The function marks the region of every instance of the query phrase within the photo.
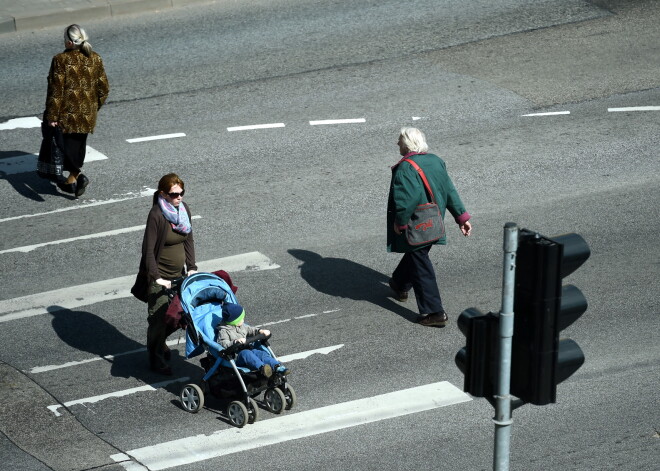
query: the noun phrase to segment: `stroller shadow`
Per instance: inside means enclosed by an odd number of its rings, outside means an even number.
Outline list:
[[[2,159],[16,157],[34,158],[34,171],[30,171],[10,174],[4,171],[0,170],[0,177],[6,180],[14,189],[20,195],[28,199],[39,202],[44,202],[45,200],[42,195],[51,195],[64,197],[66,199],[75,199],[74,195],[69,195],[58,192],[54,184],[49,181],[38,176],[36,172],[36,165],[37,157],[32,154],[21,151],[0,151],[0,163]]]
[[[147,384],[159,383],[185,376],[196,379],[200,374],[201,368],[184,361],[178,351],[173,349],[171,363],[175,372],[175,376],[164,376],[153,372],[149,369],[148,358],[145,345],[126,336],[113,325],[96,315],[86,311],[71,310],[58,306],[51,306],[46,309],[52,316],[52,327],[61,340],[77,350],[90,353],[92,356],[99,357],[101,362],[110,363],[110,376],[128,378],[132,377]],[[174,381],[163,387],[169,392],[178,395],[182,383]]]
[[[303,263],[300,266],[301,277],[312,287],[322,293],[337,297],[347,298],[358,301],[366,301],[392,312],[413,323],[417,322],[417,313],[405,308],[392,298],[392,293],[387,283],[390,277],[368,267],[346,259],[325,257],[311,251],[299,249],[289,249],[288,252]]]

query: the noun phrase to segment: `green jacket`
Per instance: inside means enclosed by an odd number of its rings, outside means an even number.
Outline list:
[[[417,171],[407,162],[402,161],[406,158],[411,158],[423,171],[435,196],[436,202],[440,208],[443,219],[447,208],[459,225],[470,219],[470,218],[446,170],[445,161],[433,154],[408,153],[399,163],[392,167],[392,176],[388,200],[387,219],[387,251],[401,253],[414,251],[426,246],[412,246],[408,244],[404,233],[397,235],[394,231],[394,222],[399,226],[407,225],[417,205],[429,202],[422,180]],[[446,244],[446,236],[442,236],[435,244]]]

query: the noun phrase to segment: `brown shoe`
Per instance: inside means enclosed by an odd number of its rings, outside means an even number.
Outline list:
[[[424,326],[443,327],[447,324],[448,320],[447,314],[443,312],[439,313],[433,313],[426,316],[419,321],[419,324]]]
[[[265,364],[260,368],[260,372],[265,378],[269,378],[272,376],[273,372],[271,366],[267,364]]]
[[[395,294],[394,298],[400,302],[404,302],[408,300],[408,292],[399,290],[398,287],[392,279],[391,278],[388,282],[389,287],[393,290]]]

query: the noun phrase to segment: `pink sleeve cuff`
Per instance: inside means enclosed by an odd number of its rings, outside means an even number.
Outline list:
[[[471,216],[467,211],[462,214],[456,217],[455,218],[456,223],[460,225],[463,224],[468,221],[471,217]]]

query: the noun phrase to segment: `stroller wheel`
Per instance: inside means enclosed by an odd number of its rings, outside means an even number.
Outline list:
[[[287,383],[283,392],[286,400],[286,404],[285,409],[288,410],[292,409],[295,405],[297,401],[297,399],[295,391],[292,386],[291,386]]]
[[[280,414],[284,409],[287,403],[284,393],[278,388],[272,388],[267,390],[264,395],[264,399],[267,407],[269,411],[275,414]]]
[[[227,415],[231,423],[236,427],[241,428],[248,423],[249,419],[249,414],[246,407],[242,402],[238,401],[232,401],[227,408]]]
[[[204,406],[204,394],[201,388],[195,384],[187,384],[182,389],[179,396],[182,407],[188,412],[192,413],[196,413]]]
[[[259,408],[256,402],[253,398],[249,398],[249,408],[248,412],[249,414],[249,418],[248,423],[252,424],[253,423],[259,420]]]

